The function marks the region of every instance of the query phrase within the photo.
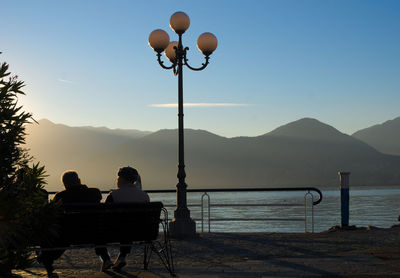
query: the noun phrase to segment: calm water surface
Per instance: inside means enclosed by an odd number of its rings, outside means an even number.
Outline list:
[[[305,210],[304,206],[305,198],[303,192],[249,192],[231,193],[219,192],[210,194],[211,204],[285,204],[299,204],[299,207],[285,206],[251,207],[211,207],[211,219],[218,218],[282,218],[305,219]],[[365,226],[389,227],[395,224],[400,224],[397,218],[400,214],[400,189],[389,189],[365,190],[350,190],[350,225]],[[305,232],[305,221],[217,221],[211,221],[211,232]],[[321,190],[323,195],[323,201],[314,207],[314,226],[315,232],[324,231],[335,225],[340,225],[340,190]],[[201,219],[201,211],[200,206],[202,193],[188,193],[188,203],[197,206],[189,207],[191,211],[191,216],[195,219]],[[152,201],[161,201],[166,205],[175,204],[176,194],[150,194]],[[307,204],[308,228],[311,232],[311,197],[307,196],[306,200]],[[172,218],[174,207],[168,208],[170,218]],[[197,220],[197,230],[201,232],[201,221]],[[205,201],[205,218],[207,221],[207,207]],[[206,221],[203,229],[208,230]],[[316,192],[313,199],[317,199]]]

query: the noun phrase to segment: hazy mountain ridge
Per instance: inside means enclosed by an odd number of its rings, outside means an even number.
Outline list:
[[[50,176],[48,180],[50,184],[59,184],[59,176],[64,170],[71,169],[75,169],[78,165],[84,161],[89,165],[92,158],[97,152],[102,152],[107,149],[111,149],[127,142],[131,140],[145,136],[150,133],[133,130],[113,130],[105,128],[83,127],[71,127],[61,124],[55,124],[48,120],[44,119],[35,124],[30,124],[26,126],[26,131],[27,135],[26,145],[30,150],[30,154],[34,156],[37,160],[43,162]]]
[[[343,170],[352,172],[352,185],[400,185],[400,157],[381,154],[373,148],[357,139],[342,133],[332,127],[313,119],[305,118],[280,127],[269,133],[255,137],[241,137],[227,138],[202,130],[185,129],[185,151],[187,182],[191,188],[225,187],[306,186],[330,186],[338,184],[337,172]],[[106,190],[114,186],[116,169],[124,165],[130,165],[138,168],[141,173],[144,185],[148,188],[174,188],[177,182],[178,130],[162,130],[135,138],[106,133],[102,135],[90,129],[74,128],[64,129],[61,138],[58,126],[49,124],[43,130],[37,125],[31,127],[32,135],[28,135],[28,146],[34,155],[45,164],[50,174],[49,183],[53,188],[60,185],[59,176],[65,169],[76,169],[81,175],[83,181],[92,186],[99,186]],[[63,140],[63,136],[74,139]],[[66,131],[72,133],[67,136]]]
[[[385,122],[381,124],[375,125],[355,132],[352,136],[361,140],[365,142],[378,150],[383,153],[395,155],[400,155],[400,117]]]
[[[336,129],[315,119],[309,118],[304,118],[284,125],[277,128],[270,132],[265,134],[264,136],[279,136],[286,137],[299,138],[313,140],[322,140],[333,141],[342,140],[344,141],[349,140],[349,136],[340,132]]]
[[[119,135],[134,138],[139,138],[147,135],[152,133],[153,132],[147,131],[142,131],[135,129],[121,129],[119,128],[113,129],[103,126],[102,127],[84,126],[73,127],[63,124],[58,124],[54,123],[47,119],[42,119],[38,121],[38,124],[42,126],[56,126],[56,127],[68,129],[73,128],[78,130],[94,132],[101,134]],[[29,125],[28,124],[28,129],[33,126]]]

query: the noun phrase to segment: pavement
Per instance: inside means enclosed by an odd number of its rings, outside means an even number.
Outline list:
[[[259,278],[274,277],[400,277],[400,225],[387,229],[367,228],[346,230],[336,229],[320,233],[295,234],[291,233],[201,233],[196,239],[182,240],[172,240],[172,244],[177,277],[191,277],[195,278],[212,277],[255,277]],[[120,272],[99,272],[100,262],[96,256],[93,249],[79,249],[67,250],[64,254],[54,265],[59,278],[122,278],[141,277],[145,278],[162,277],[172,277],[154,254],[148,271],[144,271],[142,267],[142,246],[137,246],[128,258],[128,265]],[[27,270],[14,271],[14,274],[28,278],[47,277],[45,271],[38,263]],[[109,250],[112,257],[117,257],[118,249],[114,247]]]

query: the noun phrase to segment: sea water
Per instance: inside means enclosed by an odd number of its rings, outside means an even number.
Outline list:
[[[208,193],[211,205],[210,209],[211,223],[210,228],[211,232],[304,232],[307,226],[307,231],[312,231],[312,217],[314,213],[314,232],[321,232],[341,223],[340,190],[321,190],[323,195],[322,202],[312,208],[311,203],[311,197],[303,192],[226,192]],[[397,218],[400,214],[400,189],[350,189],[350,217],[349,224],[360,227],[373,226],[385,228],[400,223]],[[201,198],[203,193],[188,193],[187,197],[191,215],[196,221],[197,231],[208,231],[208,206],[205,198],[203,202],[204,209],[203,214],[205,222],[201,222]],[[168,206],[169,218],[173,217],[176,201],[176,194],[150,194],[151,201],[161,201]],[[222,221],[227,218],[253,219],[271,219],[273,220],[231,221]],[[266,204],[269,206],[241,206],[247,204]],[[313,193],[314,202],[319,194]],[[241,205],[239,206],[225,206],[230,204],[236,204]],[[303,221],[306,217],[307,222]]]
[[[310,231],[320,232],[341,224],[340,190],[321,190],[323,198],[319,204],[311,206],[312,200],[317,201],[318,193],[313,192],[313,198],[309,195],[305,196],[305,192],[208,192],[210,199],[210,221],[209,223],[207,196],[203,196],[203,193],[187,193],[188,206],[191,213],[191,217],[195,219],[198,232],[204,231],[219,232],[300,232]],[[400,188],[393,189],[350,189],[350,213],[349,224],[359,227],[373,226],[383,228],[387,228],[400,223],[397,219],[400,215]],[[176,193],[150,193],[151,201],[161,201],[167,207],[169,219],[173,218],[176,202]],[[239,221],[223,220],[230,218],[243,219]],[[250,205],[261,204],[267,206],[247,206]],[[249,220],[251,219],[268,219],[266,220]],[[203,197],[203,214],[202,211],[202,195]]]

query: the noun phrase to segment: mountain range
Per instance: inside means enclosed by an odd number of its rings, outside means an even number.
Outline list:
[[[400,155],[400,117],[385,122],[381,124],[375,125],[371,127],[357,131],[352,136],[361,140],[372,146],[378,150],[383,153],[389,154]]]
[[[305,118],[287,124],[261,136],[227,138],[202,130],[185,129],[185,151],[187,182],[190,188],[274,187],[305,186],[327,187],[338,186],[338,171],[351,171],[351,185],[368,186],[400,185],[400,156],[396,155],[400,144],[381,144],[378,135],[399,134],[399,125],[392,124],[384,124],[359,131],[351,136],[342,133],[330,126],[310,118]],[[41,120],[36,124],[27,125],[27,135],[26,146],[35,159],[45,165],[49,175],[48,180],[48,190],[57,190],[61,188],[60,176],[66,169],[75,169],[80,175],[82,182],[106,190],[115,187],[115,177],[118,167],[129,165],[138,169],[141,175],[144,189],[175,189],[178,157],[178,130],[160,130],[154,133],[135,130],[124,130],[88,127],[72,127],[53,123],[48,120]],[[400,123],[399,117],[393,122]]]

